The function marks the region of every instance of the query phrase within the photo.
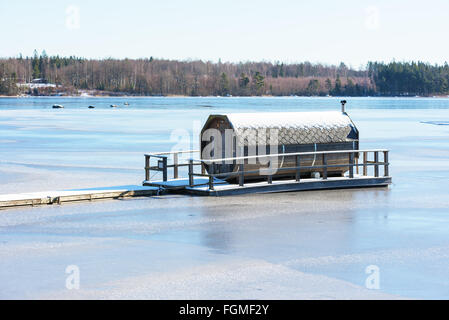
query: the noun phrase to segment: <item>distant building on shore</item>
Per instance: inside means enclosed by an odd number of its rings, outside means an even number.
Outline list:
[[[40,88],[55,88],[58,86],[55,84],[49,83],[48,80],[47,80],[43,78],[32,79],[30,83],[17,83],[17,86],[24,88],[23,87],[31,89]]]
[[[36,78],[38,79],[34,79],[30,82],[33,84],[46,84],[49,82],[46,79],[42,78]]]

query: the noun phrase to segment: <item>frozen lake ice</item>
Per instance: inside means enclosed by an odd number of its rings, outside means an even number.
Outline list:
[[[293,299],[410,298],[449,299],[449,126],[439,124],[449,121],[449,99],[350,98],[346,109],[361,132],[361,148],[387,148],[391,150],[390,159],[393,184],[389,189],[341,190],[214,198],[200,198],[184,196],[169,196],[0,210],[0,298],[128,298]],[[226,112],[339,110],[339,98],[292,98],[0,98],[0,194],[61,189],[90,188],[137,184],[143,180],[143,156],[145,152],[168,151],[176,144],[194,148],[197,144],[197,132],[208,114]],[[365,287],[366,267],[371,265],[379,267],[380,290],[370,290]],[[77,265],[80,271],[80,290],[66,290],[67,265]],[[172,137],[172,129],[187,131],[191,138],[180,142]],[[55,110],[50,107],[56,103],[65,105],[65,109]],[[123,105],[126,100],[130,107],[108,108],[112,104]],[[95,104],[96,109],[86,109]]]

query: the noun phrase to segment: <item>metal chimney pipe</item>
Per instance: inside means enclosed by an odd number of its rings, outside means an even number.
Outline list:
[[[342,113],[345,113],[345,104],[348,102],[346,100],[342,100],[341,102],[340,100],[342,107]]]

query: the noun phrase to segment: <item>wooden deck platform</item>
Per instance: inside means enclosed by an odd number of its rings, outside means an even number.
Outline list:
[[[198,151],[183,151],[147,154],[145,156],[145,179],[142,186],[122,186],[102,188],[84,189],[0,195],[0,208],[20,206],[50,204],[59,204],[65,202],[158,195],[162,193],[181,193],[205,196],[217,196],[236,195],[254,193],[268,193],[348,188],[385,187],[393,182],[389,172],[388,150],[381,149],[365,150],[352,149],[348,150],[303,152],[237,157],[225,159],[199,160],[189,159],[187,163],[179,163],[179,155],[183,153],[193,153]],[[278,175],[261,176],[259,171],[245,170],[244,162],[250,159],[285,157],[296,157],[295,166],[277,168],[277,172],[294,170],[295,179],[289,180],[283,179]],[[214,174],[216,165],[228,160],[238,164],[238,171]],[[336,165],[327,163],[328,156],[338,154],[348,155],[348,162]],[[304,155],[321,157],[323,163],[308,165],[301,164],[301,159]],[[342,177],[329,177],[327,172],[331,172],[337,167],[349,168],[347,174]],[[322,174],[321,178],[300,178],[305,169]],[[261,182],[245,181],[245,175],[255,174],[266,180]],[[156,181],[150,180],[151,171],[162,172],[162,180]],[[178,168],[188,166],[188,177],[179,178]],[[233,184],[221,179],[225,176],[234,176],[239,183]],[[363,155],[363,161],[360,165],[355,159],[355,155]],[[173,168],[173,179],[168,179],[168,168]],[[173,164],[168,164],[168,156],[173,156]],[[151,165],[151,159],[157,159],[157,165]],[[367,174],[369,166],[373,168],[372,175]],[[201,173],[195,172],[194,167],[201,167]],[[211,172],[207,173],[206,164],[211,167]],[[373,154],[373,160],[369,160],[368,154]],[[379,160],[379,154],[383,154],[383,161]],[[383,175],[379,172],[379,167],[383,167]]]
[[[186,189],[189,185],[189,178],[178,178],[176,179],[170,179],[166,181],[161,180],[149,181],[144,181],[142,185],[147,186],[159,187],[168,190],[182,190]],[[195,185],[200,187],[203,186],[207,186],[209,182],[209,178],[199,177],[194,177],[193,179]],[[227,182],[219,179],[214,179],[214,185],[229,185]]]
[[[144,181],[144,185],[155,186],[161,187],[165,189],[169,192],[170,190],[188,194],[206,196],[218,196],[237,195],[253,193],[271,193],[280,192],[303,191],[330,189],[355,188],[378,187],[386,187],[391,184],[392,178],[388,177],[361,176],[355,175],[354,178],[344,177],[330,177],[326,180],[322,179],[302,179],[298,183],[295,179],[289,180],[274,180],[269,185],[266,181],[258,182],[247,182],[243,187],[236,184],[231,184],[224,181],[220,181],[214,182],[214,190],[210,190],[207,184],[208,180],[203,178],[205,184],[201,185],[201,178],[195,177],[195,186],[190,188],[188,179],[177,179],[165,181]]]
[[[14,207],[19,206],[28,206],[56,204],[60,204],[64,202],[81,201],[86,201],[102,199],[114,199],[130,197],[147,196],[159,194],[160,188],[156,187],[146,186],[129,185],[127,186],[119,186],[99,188],[67,190],[16,194],[12,194],[0,195],[0,208]]]
[[[270,185],[266,181],[258,182],[248,182],[242,187],[237,184],[231,184],[221,180],[215,179],[214,184],[214,190],[209,190],[208,179],[199,177],[194,178],[195,187],[189,187],[189,179],[176,179],[165,181],[144,181],[144,186],[121,186],[101,188],[83,189],[14,194],[0,195],[0,209],[22,206],[29,206],[59,204],[66,202],[81,201],[88,201],[102,199],[114,199],[130,197],[149,196],[172,192],[203,196],[220,196],[237,195],[255,193],[266,193],[331,189],[377,187],[385,187],[391,184],[391,177],[382,177],[360,176],[355,175],[354,178],[342,177],[330,177],[326,180],[320,179],[301,179],[300,183],[295,180],[273,180]]]

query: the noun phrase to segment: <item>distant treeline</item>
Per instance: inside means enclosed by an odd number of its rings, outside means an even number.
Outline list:
[[[91,90],[98,94],[159,95],[213,96],[244,96],[263,95],[284,96],[289,95],[312,96],[354,96],[443,95],[449,93],[449,68],[447,64],[443,66],[432,65],[420,62],[402,63],[368,63],[366,70],[353,70],[342,63],[338,66],[315,64],[309,62],[290,64],[266,62],[216,63],[205,61],[178,61],[159,59],[105,59],[99,60],[74,57],[46,56],[45,50],[40,56],[36,51],[32,57],[23,57],[0,59],[0,94],[13,95],[21,93],[35,95],[49,95],[59,93],[75,94],[80,90]],[[33,82],[56,83],[57,87],[36,86],[32,88],[22,84]]]

